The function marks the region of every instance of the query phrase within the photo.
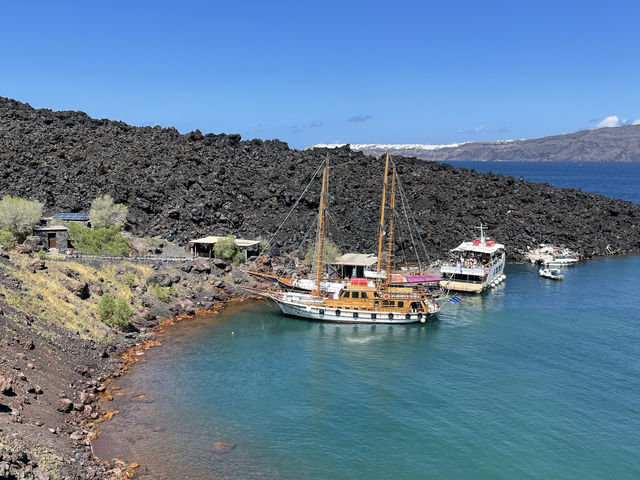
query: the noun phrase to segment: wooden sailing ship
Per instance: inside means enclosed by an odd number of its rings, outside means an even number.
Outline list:
[[[416,284],[409,286],[395,286],[392,280],[391,263],[394,222],[396,171],[393,167],[391,178],[389,228],[386,269],[382,270],[383,243],[385,225],[385,212],[389,172],[389,157],[387,153],[385,168],[379,231],[377,274],[375,279],[351,279],[349,283],[338,284],[339,288],[326,289],[328,282],[322,282],[323,261],[326,233],[325,218],[328,198],[327,191],[329,168],[329,159],[327,155],[323,176],[316,238],[315,275],[314,288],[309,292],[285,290],[267,290],[259,293],[272,299],[285,314],[321,321],[347,323],[387,324],[424,322],[440,310],[438,296],[441,292],[428,291],[422,284]],[[278,277],[274,277],[274,281],[278,281]]]

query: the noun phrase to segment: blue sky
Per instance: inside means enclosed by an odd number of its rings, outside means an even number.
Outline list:
[[[398,0],[391,2],[305,2],[158,2],[19,2],[0,0],[0,94],[44,108],[82,110],[95,117],[121,120],[136,125],[176,126],[182,133],[198,128],[204,132],[242,133],[243,138],[278,138],[297,148],[318,143],[442,143],[536,137],[593,128],[609,116],[605,124],[632,123],[640,118],[640,2],[539,1],[535,2],[413,2]]]

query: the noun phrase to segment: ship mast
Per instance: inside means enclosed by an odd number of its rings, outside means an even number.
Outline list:
[[[389,226],[388,245],[387,259],[386,270],[386,278],[385,291],[388,292],[389,288],[390,279],[391,271],[391,256],[393,240],[394,217],[395,199],[395,189],[396,171],[395,166],[392,171],[392,183],[391,187],[390,210]]]
[[[377,268],[377,273],[379,273],[381,269],[382,246],[383,242],[384,226],[385,207],[386,201],[386,194],[388,182],[388,177],[389,155],[387,151],[386,158],[386,162],[385,167],[383,189],[381,211],[380,221],[379,228],[379,243],[378,247]]]
[[[320,296],[322,272],[322,263],[324,251],[324,239],[325,235],[324,214],[326,209],[327,199],[327,190],[329,163],[329,156],[327,153],[325,167],[323,175],[322,188],[320,200],[317,239],[316,246],[317,244],[316,275],[316,291]]]

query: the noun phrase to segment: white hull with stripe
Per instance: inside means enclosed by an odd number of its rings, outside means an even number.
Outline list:
[[[387,324],[406,324],[420,322],[424,323],[440,309],[438,305],[433,305],[433,312],[425,313],[421,312],[401,313],[392,313],[381,311],[355,310],[345,309],[328,308],[320,303],[315,304],[301,303],[289,298],[285,299],[280,298],[274,295],[269,295],[276,303],[285,314],[314,320],[339,323]]]

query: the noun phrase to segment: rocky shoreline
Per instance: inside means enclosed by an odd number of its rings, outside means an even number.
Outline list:
[[[152,266],[137,285],[126,284],[124,279],[135,267],[126,261],[100,265],[93,260],[88,266],[102,273],[110,269],[123,278],[121,285],[114,285],[114,278],[104,278],[101,284],[86,284],[90,295],[82,300],[76,285],[64,280],[87,267],[79,263],[45,260],[44,268],[28,269],[23,267],[38,262],[31,255],[0,252],[0,360],[0,479],[114,479],[131,478],[139,466],[114,459],[97,459],[92,455],[91,442],[99,433],[100,423],[118,413],[109,407],[115,393],[111,387],[112,380],[126,373],[131,365],[144,358],[144,350],[161,345],[156,335],[168,322],[187,321],[195,315],[216,312],[229,303],[250,298],[249,293],[236,287],[239,282],[256,284],[224,261],[199,259],[176,264],[159,263]],[[70,306],[69,317],[79,317],[77,302],[96,303],[99,296],[118,287],[131,289],[133,295],[130,301],[137,309],[131,321],[132,328],[126,332],[105,328],[103,338],[93,332],[92,318],[74,318],[80,322],[73,327],[49,319],[46,310],[36,313],[27,307],[17,308],[10,292],[15,291],[29,298],[39,298],[38,281],[43,276],[53,277],[61,295]],[[155,300],[147,294],[157,284],[177,286],[178,293],[169,304]],[[256,269],[264,271],[284,271],[284,260],[266,257],[257,262]],[[84,278],[75,278],[78,283],[85,282]]]
[[[45,268],[28,272],[31,280],[28,284],[13,274],[32,258],[26,255],[0,253],[0,375],[0,479],[80,479],[129,478],[137,465],[125,465],[118,461],[98,459],[92,455],[91,440],[98,434],[100,422],[117,413],[109,409],[110,381],[126,372],[130,365],[140,359],[144,350],[159,345],[155,331],[166,323],[187,319],[195,315],[218,310],[226,304],[250,296],[236,286],[240,273],[225,262],[200,260],[185,262],[178,266],[158,263],[140,285],[126,286],[133,292],[132,303],[138,307],[128,332],[106,328],[107,335],[101,338],[92,332],[90,319],[78,318],[77,330],[48,319],[46,310],[36,315],[27,308],[16,308],[11,292],[15,290],[28,297],[42,295],[37,289],[38,278],[46,275],[57,278],[58,273],[83,270],[83,266],[73,262],[46,261]],[[170,303],[159,302],[149,297],[141,286],[151,286],[159,283],[176,285],[179,293]],[[73,314],[77,301],[96,303],[100,290],[93,285],[91,296],[81,300],[66,286],[60,283],[60,296],[66,296]],[[110,266],[124,274],[132,267],[125,262]],[[105,280],[101,289],[111,291],[114,287],[111,280]]]

